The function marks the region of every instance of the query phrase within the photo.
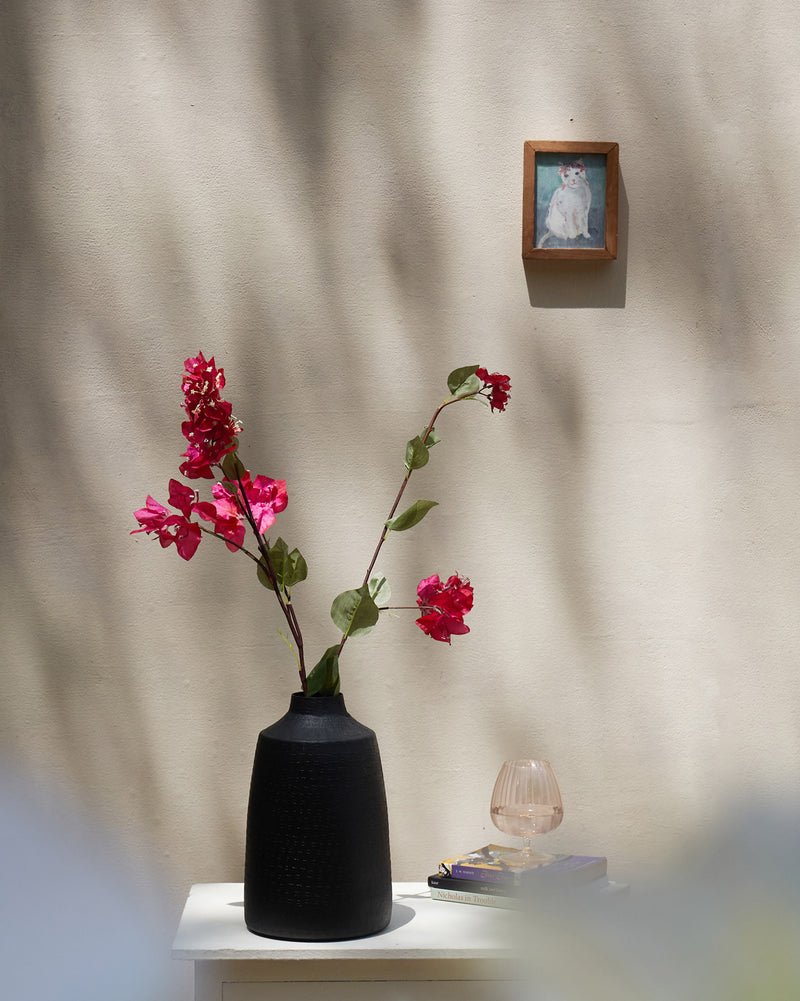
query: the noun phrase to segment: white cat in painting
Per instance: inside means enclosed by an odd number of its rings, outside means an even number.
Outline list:
[[[562,239],[574,239],[579,236],[590,237],[588,219],[591,200],[591,190],[587,180],[583,160],[559,163],[559,173],[562,183],[552,196],[546,220],[546,231],[536,246],[541,248],[547,239],[553,236]]]

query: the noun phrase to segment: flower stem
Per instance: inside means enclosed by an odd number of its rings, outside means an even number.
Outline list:
[[[258,564],[260,562],[259,557],[256,556],[244,547],[240,545],[228,538],[220,534],[197,523],[197,527],[203,532],[216,538],[224,542],[228,545],[234,546],[238,550]]]
[[[236,499],[237,503],[245,516],[256,539],[261,558],[255,561],[263,567],[297,646],[297,652],[301,684],[304,695],[307,690],[307,681],[304,658],[304,651],[302,635],[297,618],[290,600],[284,597],[270,560],[267,542],[260,533],[242,482],[241,476],[237,476],[238,488]]]
[[[388,536],[389,532],[386,523],[392,519],[399,505],[413,470],[407,469],[405,476],[384,524],[379,540],[362,582],[362,586],[367,583],[378,557],[383,544]],[[421,439],[422,443],[425,444],[430,435],[441,412],[448,406],[461,400],[470,398],[479,395],[480,390],[474,393],[446,400],[435,411]]]
[[[363,579],[362,587],[368,584],[371,574],[383,545],[389,533],[387,524],[393,517],[399,505],[413,470],[408,468],[391,508],[386,518],[376,547]],[[421,438],[422,444],[426,443],[442,411],[451,404],[480,395],[481,390],[476,390],[475,392],[461,396],[449,398],[437,407]],[[344,633],[337,652],[341,654],[342,649],[349,635]]]

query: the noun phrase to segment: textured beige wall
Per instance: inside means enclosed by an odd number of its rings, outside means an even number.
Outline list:
[[[792,0],[699,7],[686,2],[370,2],[339,0],[210,3],[5,0],[0,51],[3,438],[3,690],[0,747],[6,765],[70,798],[109,831],[139,886],[162,886],[165,929],[175,920],[190,882],[241,879],[246,794],[256,733],[283,712],[295,678],[273,611],[246,564],[207,541],[190,565],[129,529],[148,492],[163,499],[182,450],[179,380],[183,359],[201,349],[224,365],[249,467],[289,481],[290,502],[279,531],[307,555],[311,579],[297,595],[309,646],[319,651],[333,641],[327,610],[333,594],[359,581],[402,471],[402,449],[440,399],[448,370],[475,361],[512,374],[512,403],[504,416],[465,406],[444,415],[434,461],[411,482],[415,493],[441,503],[415,532],[392,539],[381,563],[398,596],[429,572],[463,571],[476,586],[471,635],[446,648],[399,618],[347,647],[342,680],[350,711],[379,733],[389,794],[396,878],[425,878],[440,856],[491,839],[487,805],[497,765],[507,756],[548,756],[561,779],[566,818],[551,847],[608,854],[619,875],[678,850],[736,793],[795,794],[800,769],[798,588],[800,215],[795,165],[800,157],[800,17]],[[617,140],[622,162],[620,255],[615,264],[522,264],[519,251],[523,140]]]

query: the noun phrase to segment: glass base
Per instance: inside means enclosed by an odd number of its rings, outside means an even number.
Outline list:
[[[525,849],[518,851],[502,855],[499,859],[503,864],[518,868],[534,868],[555,861],[556,855],[548,853]]]

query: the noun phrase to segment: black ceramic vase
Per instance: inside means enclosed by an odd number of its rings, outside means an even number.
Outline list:
[[[274,938],[308,941],[329,941],[363,937],[382,930],[390,921],[392,894],[387,809],[382,769],[376,735],[347,713],[342,695],[305,697],[299,693],[292,695],[289,713],[259,734],[253,769],[247,821],[244,892],[246,925],[253,933]]]

